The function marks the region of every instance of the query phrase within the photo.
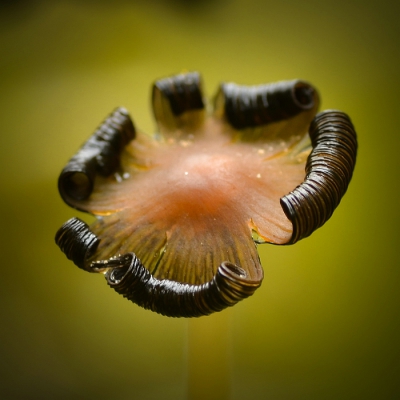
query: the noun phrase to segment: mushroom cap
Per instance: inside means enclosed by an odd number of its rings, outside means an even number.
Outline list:
[[[135,139],[123,148],[120,157],[120,168],[115,174],[106,176],[96,175],[90,196],[84,199],[67,196],[67,202],[74,207],[99,217],[90,228],[100,241],[96,252],[89,258],[89,262],[133,251],[148,270],[158,279],[168,279],[184,283],[199,284],[209,281],[223,262],[227,261],[243,268],[250,280],[262,281],[263,274],[256,248],[257,243],[287,244],[291,241],[293,226],[280,205],[280,199],[303,182],[307,157],[311,150],[308,129],[318,109],[319,99],[317,91],[310,85],[300,80],[249,88],[231,84],[223,84],[215,97],[214,110],[206,112],[199,76],[182,75],[156,82],[153,91],[153,106],[159,130],[153,137],[136,131]],[[297,95],[304,102],[299,105],[290,104]],[[179,87],[179,79],[187,82]]]

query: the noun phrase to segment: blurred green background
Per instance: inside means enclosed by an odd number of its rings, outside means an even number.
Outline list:
[[[312,82],[321,91],[322,109],[339,108],[350,115],[359,135],[359,155],[354,176],[347,193],[331,220],[311,237],[291,247],[264,246],[259,248],[265,271],[264,283],[254,296],[226,312],[195,321],[195,329],[225,329],[229,351],[230,392],[225,397],[232,399],[400,399],[400,285],[398,232],[399,218],[399,27],[400,3],[388,0],[288,1],[237,0],[179,1],[88,1],[61,0],[52,2],[0,1],[1,210],[1,254],[2,260],[0,346],[0,398],[5,399],[185,399],[188,392],[188,334],[192,321],[170,319],[142,310],[111,291],[102,277],[80,272],[54,245],[54,233],[72,215],[91,220],[62,204],[56,186],[58,174],[70,156],[114,107],[122,104],[130,110],[137,127],[150,133],[154,128],[149,105],[150,86],[155,79],[186,70],[201,71],[208,96],[213,95],[220,81],[254,84],[298,77]],[[204,366],[218,369],[218,362],[203,358]]]

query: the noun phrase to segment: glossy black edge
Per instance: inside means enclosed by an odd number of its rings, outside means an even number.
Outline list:
[[[327,110],[318,114],[311,123],[309,133],[312,143],[312,150],[308,158],[306,166],[306,174],[304,182],[280,200],[283,210],[293,225],[293,233],[289,245],[299,240],[308,236],[328,220],[344,195],[351,179],[355,165],[357,152],[357,136],[353,125],[350,119],[345,113],[335,110]]]
[[[92,192],[96,173],[104,176],[108,176],[117,171],[120,166],[120,155],[123,149],[136,135],[135,128],[128,112],[125,108],[119,107],[114,110],[103,122],[94,133],[82,146],[79,150],[69,161],[59,176],[58,187],[61,196],[66,203],[70,205],[70,199],[75,200],[84,200],[89,197]]]
[[[314,107],[316,89],[308,83],[300,80],[292,80],[263,85],[253,86],[244,86],[233,83],[226,83],[221,85],[220,90],[217,97],[222,95],[224,100],[224,114],[229,123],[236,129],[253,128],[292,117],[303,111],[308,110]]]
[[[204,108],[204,105],[201,86],[201,78],[199,72],[189,72],[158,80],[153,85],[152,97],[153,111],[154,113],[154,100],[156,91],[160,91],[166,98],[169,102],[172,112],[175,116],[179,116],[185,112],[193,110],[199,110]]]
[[[107,271],[106,278],[109,286],[129,300],[142,307],[169,317],[199,317],[223,310],[252,295],[261,284],[261,281],[253,281],[246,279],[246,274],[244,270],[228,262],[221,263],[215,276],[209,282],[199,285],[192,285],[169,280],[159,280],[153,277],[149,271],[144,267],[134,253],[128,253],[108,260],[92,263],[93,268],[116,266]]]
[[[96,250],[99,243],[99,240],[96,235],[91,232],[87,224],[81,220],[74,217],[65,222],[55,235],[55,242],[65,254],[69,260],[71,260],[80,268],[90,272],[97,272],[87,267],[87,263],[86,262],[89,257],[93,255]]]

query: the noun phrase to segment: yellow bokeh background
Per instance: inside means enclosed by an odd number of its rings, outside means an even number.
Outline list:
[[[388,0],[288,1],[249,0],[155,1],[25,1],[0,2],[0,94],[1,248],[0,399],[186,399],[188,392],[188,333],[194,326],[199,330],[225,329],[229,352],[229,399],[400,399],[400,267],[398,251],[400,146],[399,117],[400,4]],[[207,95],[212,97],[221,81],[254,84],[301,77],[318,87],[322,98],[322,109],[336,108],[349,113],[358,132],[359,155],[353,180],[345,197],[329,222],[307,239],[291,247],[259,246],[265,273],[264,283],[253,297],[222,313],[200,319],[192,327],[187,320],[166,318],[137,307],[110,290],[101,276],[84,273],[67,260],[54,243],[54,232],[70,217],[91,218],[67,207],[59,197],[56,185],[58,174],[71,155],[113,108],[121,104],[129,109],[138,128],[151,133],[154,128],[150,107],[150,88],[153,80],[186,70],[201,71]],[[197,362],[218,372],[218,362],[209,359],[210,351],[218,354],[218,338]]]

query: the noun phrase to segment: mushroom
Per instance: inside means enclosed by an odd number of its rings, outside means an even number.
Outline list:
[[[263,272],[256,246],[263,243],[282,245],[292,244],[309,235],[329,219],[347,189],[354,168],[357,149],[356,133],[348,116],[340,111],[330,110],[317,114],[320,98],[314,87],[300,79],[259,86],[242,86],[231,83],[222,84],[215,97],[213,107],[206,107],[200,75],[196,71],[159,80],[153,85],[152,98],[153,112],[158,125],[157,134],[150,136],[136,130],[128,113],[124,108],[118,108],[107,118],[64,168],[59,177],[59,192],[68,205],[96,216],[96,221],[90,226],[75,217],[67,221],[56,234],[56,242],[69,259],[86,271],[104,273],[109,285],[125,297],[143,307],[167,316],[180,317],[195,317],[221,310],[253,294],[262,282]]]

